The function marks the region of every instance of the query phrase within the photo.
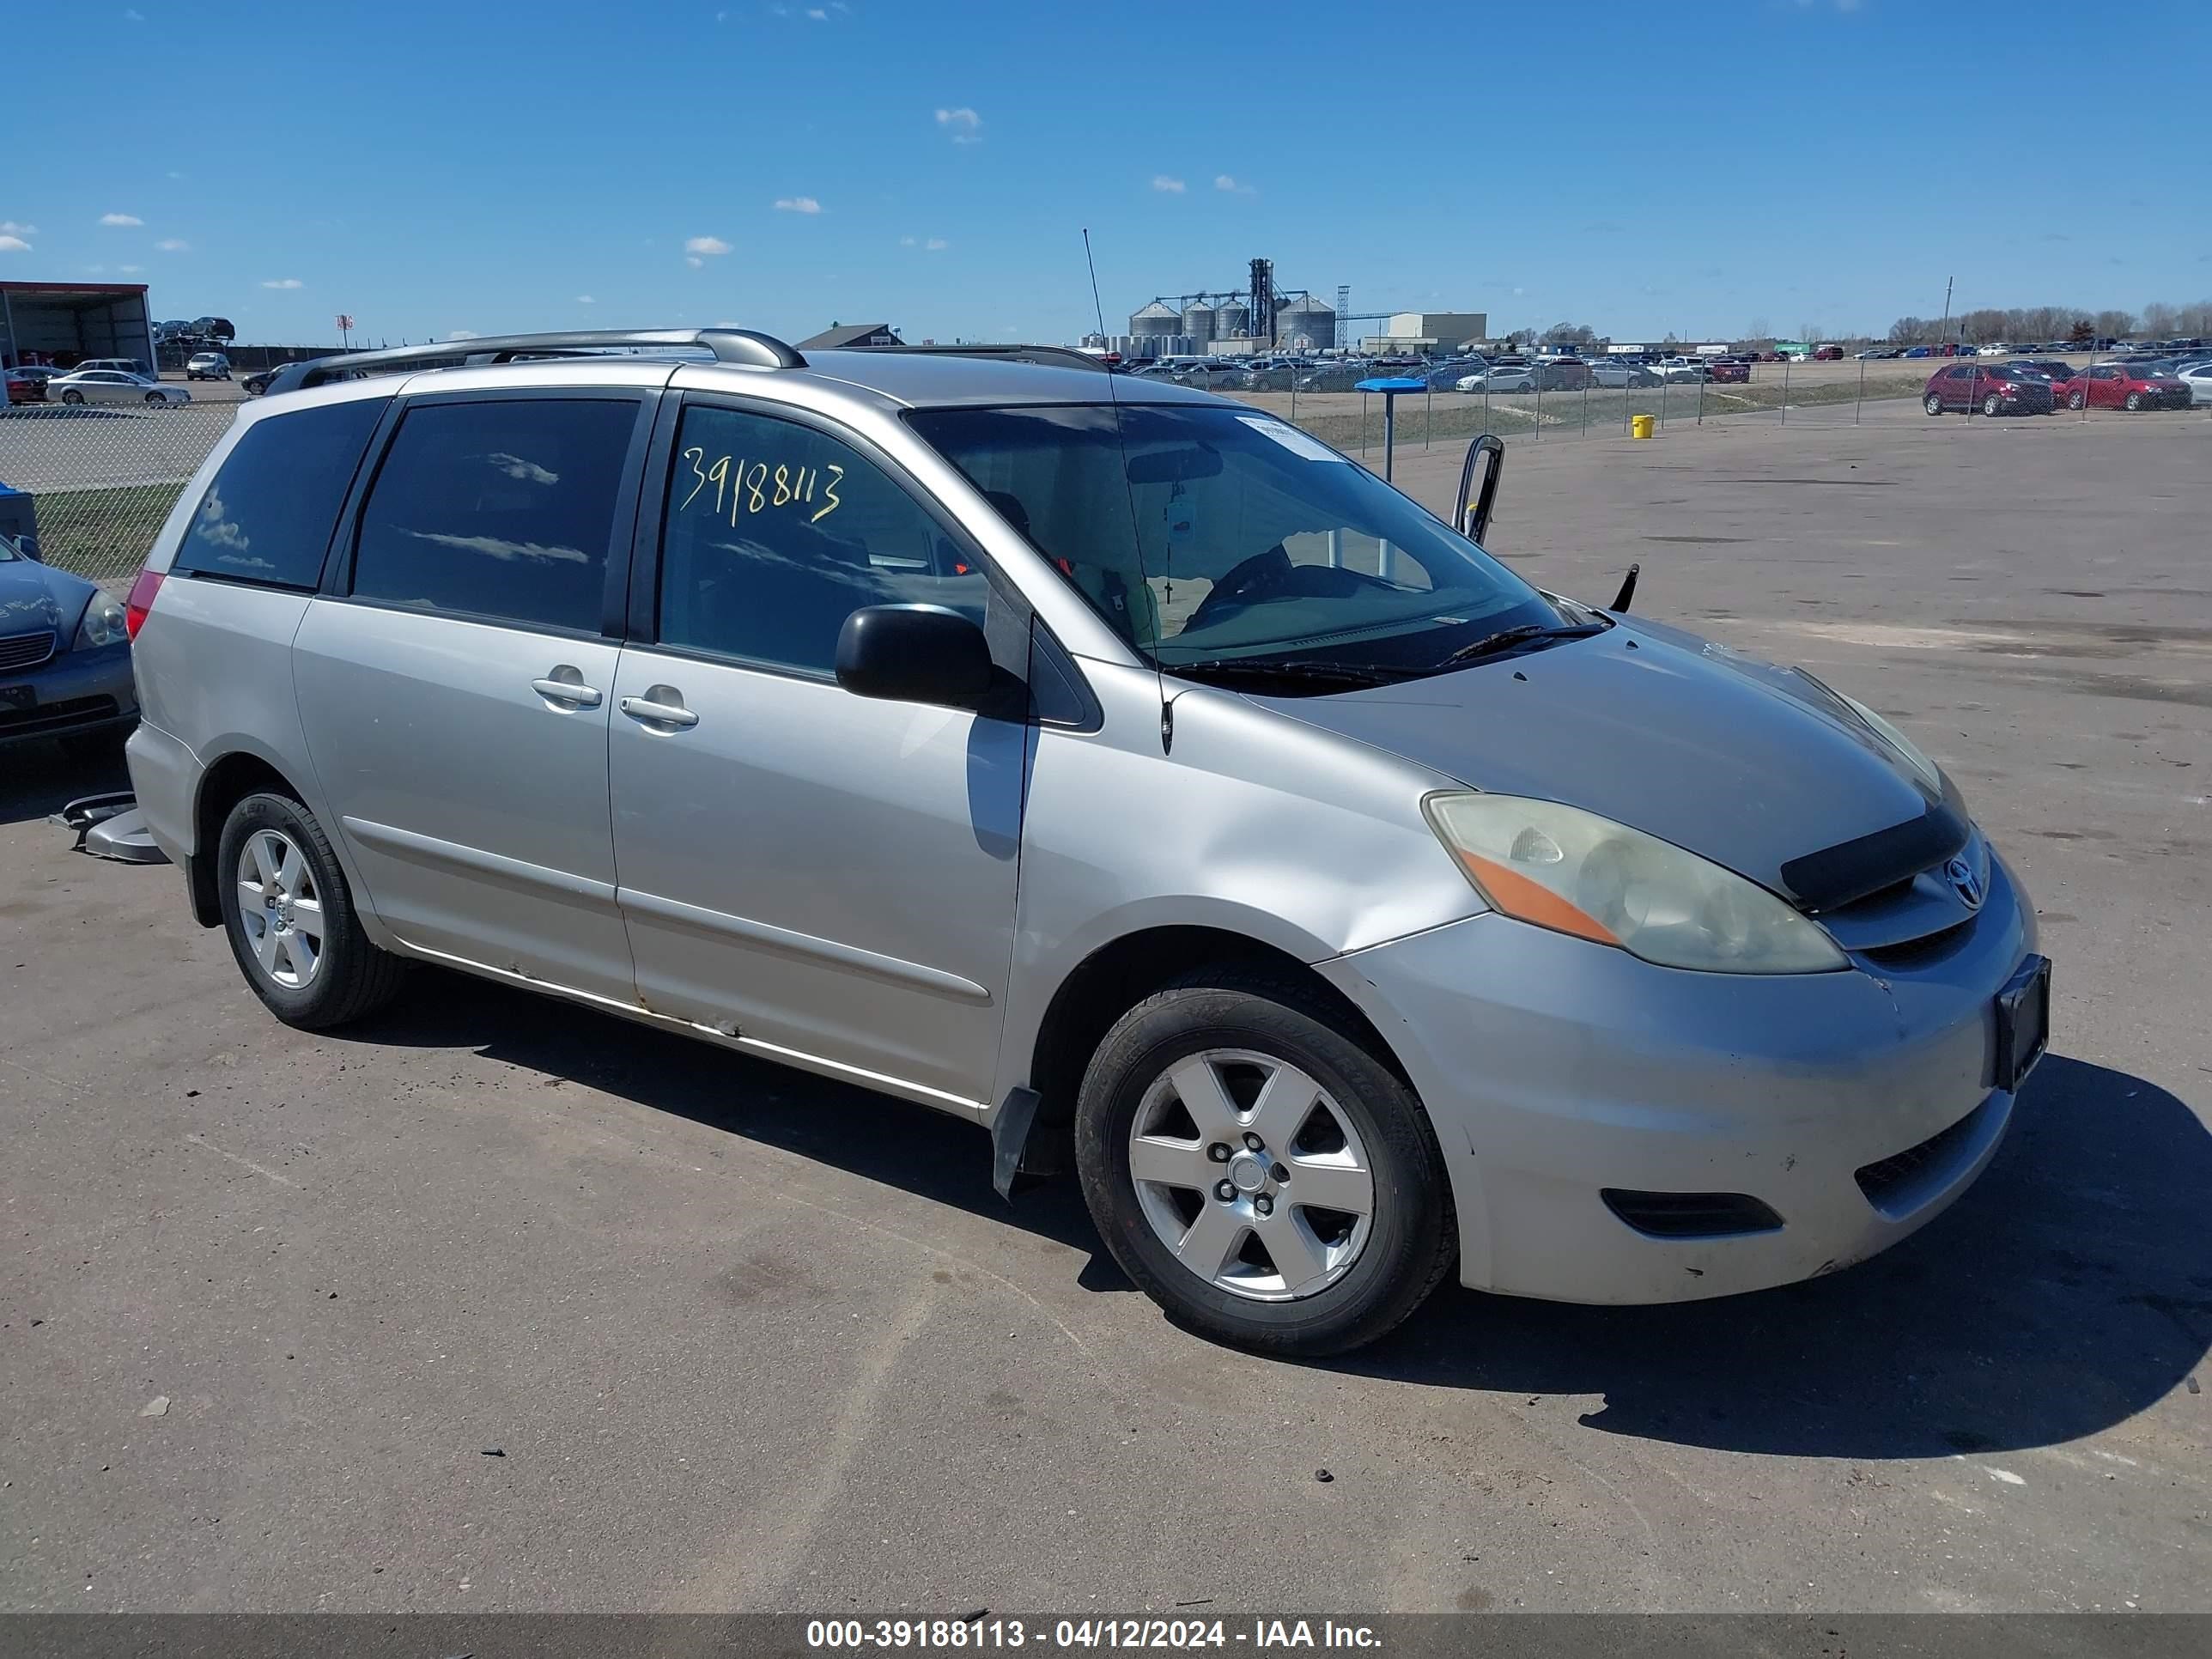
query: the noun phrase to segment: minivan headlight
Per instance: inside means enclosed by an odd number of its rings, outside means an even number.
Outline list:
[[[1834,695],[1854,711],[1910,770],[1913,772],[1930,792],[1941,798],[1944,791],[1943,777],[1939,768],[1890,721],[1857,700],[1837,691]]]
[[[1471,882],[1495,909],[1518,920],[1623,949],[1648,962],[1671,967],[1727,973],[1774,975],[1832,971],[1849,965],[1843,953],[1824,931],[1757,884],[1680,848],[1580,809],[1540,799],[1469,793],[1432,794],[1423,805],[1432,827]]]
[[[125,641],[128,637],[125,610],[122,604],[104,592],[94,594],[88,604],[74,641],[74,648],[93,648]]]

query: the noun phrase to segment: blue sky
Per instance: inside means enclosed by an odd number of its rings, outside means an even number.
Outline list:
[[[896,0],[312,3],[211,0],[80,0],[9,9],[12,82],[46,92],[11,109],[0,149],[0,279],[147,281],[156,316],[229,315],[245,340],[323,342],[342,310],[370,337],[736,320],[797,337],[836,320],[892,322],[908,337],[1071,339],[1091,323],[1079,228],[1091,227],[1110,326],[1155,293],[1239,284],[1252,255],[1273,257],[1280,287],[1352,288],[1355,310],[1480,309],[1494,329],[1584,320],[1616,337],[1885,328],[1899,313],[1936,314],[1955,274],[1955,307],[2052,303],[2128,308],[2212,295],[2211,5],[2191,0],[2097,6],[2063,0],[1688,0],[1235,7]],[[1231,44],[1243,25],[1265,30],[1253,52]]]

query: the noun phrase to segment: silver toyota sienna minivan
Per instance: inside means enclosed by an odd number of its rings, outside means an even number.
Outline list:
[[[489,339],[299,366],[240,416],[167,522],[128,602],[143,719],[128,750],[138,798],[204,925],[225,928],[246,981],[280,1020],[327,1029],[377,1008],[419,960],[521,986],[968,1116],[988,1132],[997,1183],[1073,1164],[1106,1246],[1173,1316],[1212,1338],[1284,1354],[1341,1351],[1389,1331],[1444,1277],[1498,1292],[1607,1304],[1718,1297],[1821,1274],[1881,1250],[1943,1210],[1992,1157],[2046,1036],[2049,980],[2027,897],[1940,769],[1877,714],[1806,675],[1529,586],[1479,546],[1486,508],[1451,526],[1305,433],[1253,408],[1051,351],[797,350],[744,331]]]

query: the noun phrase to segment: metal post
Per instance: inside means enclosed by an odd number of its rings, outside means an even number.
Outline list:
[[[1362,392],[1361,428],[1361,453],[1364,460],[1368,452],[1367,425],[1369,393]]]
[[[1698,398],[1695,424],[1701,426],[1704,398],[1709,365],[1701,364],[1698,379]]]
[[[1432,441],[1433,411],[1433,368],[1427,373],[1425,393],[1425,451],[1431,447]]]
[[[1537,440],[1540,441],[1541,434],[1543,359],[1540,356],[1534,360],[1533,376],[1535,399],[1534,434]]]
[[[1671,378],[1662,368],[1662,406],[1660,413],[1660,423],[1662,427],[1666,423],[1667,415],[1668,392]]]
[[[1589,396],[1591,384],[1586,366],[1584,383],[1583,388],[1583,403],[1581,435],[1586,436],[1589,425]]]
[[[1858,391],[1854,410],[1854,426],[1861,423],[1861,411],[1863,407],[1866,372],[1866,360],[1862,356],[1860,363]]]
[[[1387,483],[1392,479],[1395,442],[1395,393],[1385,392],[1384,477]]]
[[[1297,424],[1297,398],[1300,372],[1295,363],[1291,372],[1291,419],[1293,425]]]
[[[1789,353],[1783,353],[1782,356],[1784,371],[1782,396],[1780,404],[1781,424],[1786,427],[1790,391],[1790,371],[1793,359]]]
[[[1328,565],[1332,568],[1340,568],[1344,563],[1343,552],[1342,531],[1340,526],[1331,528],[1328,532]]]

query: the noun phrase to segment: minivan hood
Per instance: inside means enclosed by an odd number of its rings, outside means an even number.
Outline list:
[[[1486,792],[1531,796],[1579,807],[1671,842],[1787,896],[1794,890],[1784,865],[1945,811],[1849,708],[1802,671],[1776,667],[1680,630],[1634,621],[1599,635],[1408,683],[1319,697],[1255,699],[1285,715],[1397,754]]]

